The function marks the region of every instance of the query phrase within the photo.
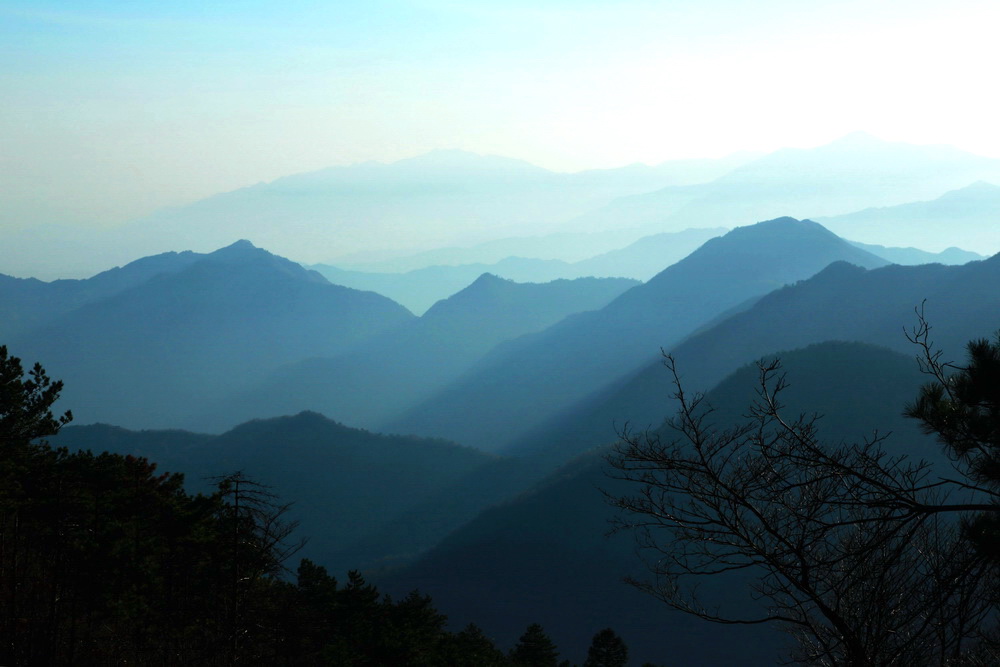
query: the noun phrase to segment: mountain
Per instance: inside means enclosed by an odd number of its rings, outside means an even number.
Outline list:
[[[935,199],[882,207],[875,207],[826,218],[821,222],[837,233],[861,242],[894,245],[904,242],[927,248],[946,248],[957,246],[991,254],[1000,251],[1000,236],[996,231],[1000,215],[1000,186],[980,180],[966,187],[949,191]]]
[[[925,303],[927,316],[934,328],[932,337],[948,359],[959,359],[968,340],[991,335],[1000,328],[1000,296],[995,287],[1000,279],[1000,254],[989,259],[956,266],[933,264],[914,266],[893,265],[869,270],[838,261],[811,278],[767,294],[747,308],[665,349],[674,355],[691,390],[702,390],[711,386],[735,368],[782,349],[791,349],[829,340],[853,340],[884,346],[912,357],[917,351],[903,333],[916,322],[914,310]],[[599,391],[554,416],[505,451],[521,455],[532,454],[547,457],[552,466],[591,447],[613,440],[616,426],[627,422],[638,428],[659,424],[671,411],[669,379],[657,360],[632,373],[609,382]]]
[[[444,441],[382,435],[347,427],[308,411],[294,416],[247,422],[217,437],[181,431],[133,431],[106,425],[68,426],[52,441],[54,445],[148,457],[161,471],[186,473],[186,485],[192,492],[211,491],[214,478],[240,471],[265,485],[284,502],[293,504],[288,518],[302,522],[295,535],[310,539],[303,555],[341,572],[400,554],[398,544],[423,543],[425,530],[421,525],[411,526],[408,534],[377,556],[354,546],[410,509],[475,473],[503,466],[503,460]],[[448,527],[457,521],[444,512],[434,520]]]
[[[413,564],[381,578],[380,584],[395,593],[417,588],[430,595],[457,628],[473,619],[502,643],[512,643],[523,629],[526,612],[544,627],[559,647],[583,647],[594,632],[610,625],[627,642],[634,664],[645,660],[678,666],[715,664],[776,665],[783,637],[771,627],[717,626],[674,611],[622,582],[624,576],[646,577],[630,534],[607,534],[613,512],[600,491],[616,494],[634,493],[638,490],[608,476],[602,450],[590,452],[567,464],[533,488],[510,501],[483,512]],[[831,442],[860,440],[875,429],[894,432],[886,447],[894,452],[943,458],[936,443],[900,414],[904,403],[913,398],[924,379],[911,358],[882,348],[854,343],[826,343],[780,354],[791,387],[783,396],[788,414],[821,412],[820,435]],[[758,379],[755,366],[739,368],[708,393],[706,400],[716,409],[713,424],[723,429],[744,415]],[[746,591],[729,579],[720,585],[711,579],[702,584],[706,602],[746,609]]]
[[[596,170],[574,174],[555,173],[519,160],[454,151],[438,151],[388,164],[369,162],[294,175],[220,194],[183,206],[162,210],[94,237],[94,251],[104,247],[105,257],[112,261],[181,248],[204,252],[243,238],[282,254],[310,264],[353,253],[406,254],[448,245],[466,245],[499,238],[558,230],[563,223],[616,197],[703,178],[711,180],[748,158],[739,156],[715,161],[682,161],[654,167],[635,165],[617,170]],[[18,248],[18,254],[41,258],[35,264],[43,264],[44,245]]]
[[[348,270],[325,264],[318,264],[310,266],[333,283],[356,289],[373,291],[389,298],[405,306],[415,314],[422,314],[439,301],[455,294],[472,283],[480,276],[488,273],[519,282],[541,283],[571,277],[570,264],[557,260],[547,260],[516,257],[509,257],[492,264],[466,264],[455,266],[431,266],[401,273],[373,273]]]
[[[661,347],[669,347],[716,316],[783,285],[810,277],[833,261],[843,260],[874,268],[887,262],[849,244],[814,222],[783,218],[739,228],[709,241],[692,254],[669,267],[644,284],[632,288],[600,310],[573,316],[537,335],[526,336],[498,347],[471,371],[437,395],[420,404],[399,419],[388,422],[381,430],[431,434],[489,450],[499,448],[550,416],[654,358]]]
[[[677,232],[667,232],[645,236],[623,248],[612,250],[572,264],[572,270],[581,275],[606,276],[622,276],[647,281],[667,267],[679,261],[711,239],[724,234],[729,230],[720,227],[710,228],[688,229]]]
[[[557,260],[534,259],[526,257],[507,257],[493,264],[464,264],[453,266],[431,266],[402,273],[371,273],[347,270],[324,264],[310,266],[334,283],[357,289],[371,290],[393,299],[419,315],[441,299],[453,294],[485,272],[519,282],[539,282],[586,277],[625,277],[644,281],[696,249],[707,240],[726,232],[721,228],[709,229],[693,229],[644,237],[625,247],[572,263]]]
[[[955,247],[950,247],[940,252],[934,253],[911,247],[902,248],[898,247],[888,247],[872,244],[867,244],[851,241],[853,245],[895,264],[912,265],[935,263],[954,265],[985,259],[985,256]]]
[[[499,343],[549,327],[570,314],[600,308],[637,283],[623,279],[595,279],[559,280],[544,284],[517,283],[484,273],[468,287],[434,306],[424,314],[352,348],[348,354],[302,360],[275,370],[246,390],[205,405],[198,418],[190,425],[198,429],[216,431],[249,418],[293,413],[307,408],[359,426],[370,427],[397,414],[446,385]]]
[[[327,264],[333,264],[342,269],[370,273],[403,273],[433,266],[455,266],[471,264],[490,266],[510,257],[529,259],[555,260],[568,263],[582,261],[614,249],[620,249],[651,233],[647,227],[639,227],[626,224],[609,230],[594,232],[570,231],[507,237],[466,246],[448,246],[402,256],[389,253],[350,253],[327,260]]]
[[[85,304],[110,297],[160,274],[178,272],[204,256],[189,252],[170,252],[137,260],[123,266],[104,271],[88,279],[65,279],[46,282],[32,278],[22,279],[0,274],[0,340],[7,340],[13,336],[44,324]]]
[[[872,207],[894,206],[941,196],[944,192],[964,187],[978,180],[1000,180],[1000,160],[975,155],[947,146],[921,146],[883,141],[862,133],[854,133],[824,146],[808,149],[782,149],[749,162],[708,183],[690,186],[669,186],[657,191],[624,197],[575,221],[580,229],[597,228],[625,220],[631,225],[657,223],[662,231],[712,225],[732,226],[749,219],[766,219],[781,215],[818,219],[826,225],[828,218]],[[831,231],[867,243],[929,245],[923,237],[907,236],[905,231],[861,236],[852,221],[851,226],[830,223]],[[943,225],[933,246],[958,245],[980,251],[996,252],[996,239],[955,236]]]
[[[225,393],[247,384],[279,366],[313,356],[339,354],[365,338],[414,319],[403,307],[379,295],[332,285],[321,276],[242,241],[197,259],[180,270],[159,274],[106,298],[88,303],[8,341],[12,353],[27,360],[42,359],[52,376],[66,381],[62,402],[72,407],[79,421],[106,421],[126,426],[175,427],[181,418]]]

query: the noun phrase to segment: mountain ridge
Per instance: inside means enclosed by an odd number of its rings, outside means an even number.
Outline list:
[[[796,280],[809,277],[833,260],[847,257],[870,266],[882,266],[888,262],[852,246],[814,222],[783,218],[737,229],[708,241],[692,254],[662,271],[648,282],[628,290],[600,310],[569,317],[545,331],[498,346],[488,357],[436,396],[431,397],[400,418],[380,425],[385,430],[433,434],[489,450],[501,446],[542,421],[541,411],[552,414],[655,357],[661,347],[671,345],[709,319],[749,299]],[[465,423],[461,415],[477,414],[474,425]],[[757,239],[752,250],[745,245],[746,238]]]

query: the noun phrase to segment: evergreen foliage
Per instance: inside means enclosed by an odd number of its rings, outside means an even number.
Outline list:
[[[539,626],[531,626],[509,660],[477,625],[452,634],[430,598],[415,591],[395,602],[353,570],[342,585],[321,566],[304,558],[291,581],[285,564],[304,543],[293,538],[296,524],[285,519],[288,508],[265,486],[239,471],[218,479],[211,493],[192,495],[184,489],[182,474],[161,473],[144,457],[53,448],[43,438],[56,435],[72,415],[53,416],[52,407],[62,387],[37,364],[26,375],[19,360],[0,349],[0,665],[215,665],[258,664],[297,666],[343,665],[426,666],[556,665],[557,650]]]
[[[992,511],[985,511],[965,519],[965,533],[980,550],[1000,561],[1000,331],[992,341],[984,338],[971,341],[967,344],[967,363],[963,366],[941,361],[942,351],[934,350],[929,338],[930,328],[921,314],[920,324],[911,337],[924,351],[921,363],[923,370],[934,379],[922,387],[915,401],[906,407],[906,415],[919,420],[924,431],[935,436],[955,462],[955,466],[968,481],[969,488],[986,494],[997,508]]]
[[[628,662],[628,649],[623,640],[609,627],[594,635],[588,654],[584,667],[625,667]]]
[[[535,623],[528,626],[526,630],[510,653],[510,659],[512,664],[518,667],[556,667],[558,663],[558,650],[554,644],[545,632],[541,625]]]

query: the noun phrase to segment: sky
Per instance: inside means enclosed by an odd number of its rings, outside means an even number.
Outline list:
[[[946,144],[1000,158],[1000,100],[994,67],[1000,60],[1000,3],[967,1],[635,0],[422,0],[193,2],[0,0],[0,231],[53,223],[114,226],[166,207],[294,173],[369,160],[392,161],[443,147],[516,157],[560,172],[820,144],[860,129],[887,140]]]

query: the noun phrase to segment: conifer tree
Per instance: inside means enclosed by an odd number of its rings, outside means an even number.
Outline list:
[[[500,667],[508,664],[504,655],[476,624],[471,623],[464,629],[455,635],[451,643],[451,651],[448,662],[456,667]]]
[[[541,625],[536,623],[528,626],[526,630],[510,653],[510,661],[519,667],[558,667],[558,649],[544,631]]]
[[[584,667],[625,667],[628,662],[628,649],[623,640],[609,627],[594,635]]]
[[[963,366],[941,361],[942,351],[934,350],[929,338],[930,328],[921,315],[920,323],[910,337],[924,351],[920,360],[923,370],[934,379],[922,387],[915,401],[907,406],[905,414],[921,421],[922,430],[937,438],[955,461],[956,468],[968,479],[966,486],[987,494],[997,506],[996,510],[982,513],[966,522],[966,535],[985,553],[1000,561],[1000,331],[993,340],[979,339],[967,343],[967,363]]]

